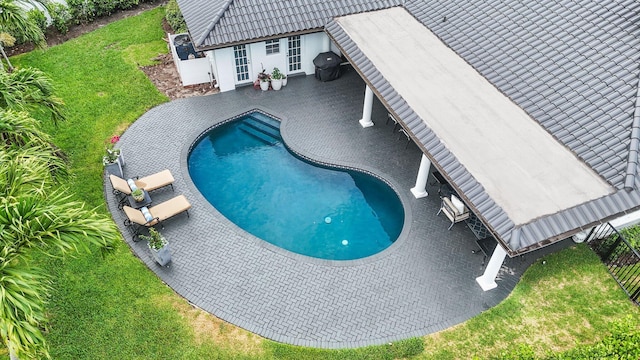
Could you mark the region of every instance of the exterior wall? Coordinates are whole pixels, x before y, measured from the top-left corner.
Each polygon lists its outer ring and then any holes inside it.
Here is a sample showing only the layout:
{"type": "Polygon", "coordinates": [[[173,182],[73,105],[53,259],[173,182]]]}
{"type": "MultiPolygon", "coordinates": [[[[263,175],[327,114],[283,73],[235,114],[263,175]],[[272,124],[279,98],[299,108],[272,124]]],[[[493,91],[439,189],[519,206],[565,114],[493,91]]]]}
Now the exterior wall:
{"type": "Polygon", "coordinates": [[[173,57],[174,63],[177,69],[181,79],[182,85],[185,86],[204,83],[209,83],[212,79],[211,68],[209,60],[205,57],[185,60],[181,60],[178,56],[174,44],[174,38],[180,34],[166,34],[170,40],[168,45],[173,57]]]}
{"type": "Polygon", "coordinates": [[[313,59],[320,53],[325,52],[330,50],[330,41],[327,34],[323,32],[314,33],[306,35],[303,43],[302,56],[302,68],[306,75],[313,75],[315,72],[315,67],[313,63],[313,59]]]}
{"type": "MultiPolygon", "coordinates": [[[[292,75],[288,70],[288,37],[279,38],[280,50],[278,54],[266,55],[266,45],[264,41],[248,44],[246,45],[248,60],[250,78],[248,81],[240,82],[236,81],[235,62],[233,47],[222,48],[207,52],[208,63],[213,70],[206,71],[212,71],[220,91],[226,91],[233,90],[239,85],[250,84],[257,79],[257,76],[264,68],[267,73],[271,73],[274,67],[278,67],[280,71],[288,76],[292,75]]],[[[313,60],[319,53],[331,50],[339,54],[336,46],[331,43],[327,35],[323,32],[301,35],[301,57],[302,67],[301,71],[295,72],[293,74],[302,74],[311,75],[315,73],[315,68],[313,64],[313,60]]],[[[202,82],[208,82],[208,79],[202,82]]]]}
{"type": "Polygon", "coordinates": [[[235,89],[235,69],[233,49],[231,46],[226,48],[218,49],[208,53],[213,66],[215,68],[214,72],[218,86],[221,92],[227,91],[235,89]]]}
{"type": "Polygon", "coordinates": [[[248,45],[250,48],[250,64],[254,64],[250,70],[252,82],[256,79],[258,74],[264,69],[268,73],[272,73],[274,67],[278,67],[282,73],[286,74],[287,70],[287,38],[281,38],[279,41],[280,52],[276,54],[266,55],[266,43],[264,42],[253,43],[248,45]]]}

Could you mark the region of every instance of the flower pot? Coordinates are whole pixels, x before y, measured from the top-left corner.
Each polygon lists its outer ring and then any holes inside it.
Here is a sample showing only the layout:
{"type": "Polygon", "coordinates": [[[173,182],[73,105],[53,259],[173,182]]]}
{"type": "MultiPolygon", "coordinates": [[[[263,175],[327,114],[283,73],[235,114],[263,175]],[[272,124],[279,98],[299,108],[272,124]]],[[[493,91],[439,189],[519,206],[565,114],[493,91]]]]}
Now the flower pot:
{"type": "Polygon", "coordinates": [[[120,162],[116,161],[116,162],[105,164],[105,168],[109,174],[112,174],[117,176],[121,178],[123,178],[123,173],[122,168],[120,162]]]}
{"type": "Polygon", "coordinates": [[[260,87],[262,91],[267,91],[269,89],[269,85],[270,85],[269,81],[261,81],[260,83],[260,87]]]}
{"type": "Polygon", "coordinates": [[[144,194],[140,195],[137,196],[133,195],[133,197],[136,202],[140,202],[144,200],[144,194]]]}
{"type": "Polygon", "coordinates": [[[282,79],[282,86],[286,86],[287,84],[287,77],[286,77],[282,79]]]}
{"type": "Polygon", "coordinates": [[[167,264],[171,261],[171,255],[170,250],[168,242],[165,246],[157,250],[155,249],[149,248],[155,261],[161,266],[165,266],[167,264]]]}
{"type": "Polygon", "coordinates": [[[282,86],[283,82],[282,79],[272,79],[271,81],[271,85],[274,91],[275,90],[280,90],[282,86]]]}

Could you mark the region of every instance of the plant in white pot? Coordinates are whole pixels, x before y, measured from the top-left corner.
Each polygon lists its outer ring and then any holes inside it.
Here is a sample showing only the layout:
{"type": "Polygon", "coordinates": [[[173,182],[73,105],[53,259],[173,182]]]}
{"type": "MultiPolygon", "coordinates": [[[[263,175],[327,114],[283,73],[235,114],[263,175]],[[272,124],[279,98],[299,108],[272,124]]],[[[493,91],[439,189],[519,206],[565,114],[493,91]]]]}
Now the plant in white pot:
{"type": "Polygon", "coordinates": [[[277,67],[274,67],[274,68],[271,75],[272,80],[271,81],[271,85],[274,90],[280,90],[283,84],[283,76],[284,76],[277,67]]]}
{"type": "Polygon", "coordinates": [[[266,91],[269,89],[270,83],[270,75],[264,71],[266,70],[264,68],[258,75],[258,79],[260,82],[260,87],[262,91],[266,91]]]}
{"type": "Polygon", "coordinates": [[[287,76],[283,74],[282,77],[283,75],[282,82],[282,86],[286,86],[288,81],[287,80],[287,76]]]}
{"type": "Polygon", "coordinates": [[[152,226],[149,230],[149,235],[140,235],[140,238],[148,242],[148,246],[151,252],[154,259],[160,266],[164,266],[171,261],[171,255],[169,245],[167,241],[162,234],[154,228],[152,226]]]}

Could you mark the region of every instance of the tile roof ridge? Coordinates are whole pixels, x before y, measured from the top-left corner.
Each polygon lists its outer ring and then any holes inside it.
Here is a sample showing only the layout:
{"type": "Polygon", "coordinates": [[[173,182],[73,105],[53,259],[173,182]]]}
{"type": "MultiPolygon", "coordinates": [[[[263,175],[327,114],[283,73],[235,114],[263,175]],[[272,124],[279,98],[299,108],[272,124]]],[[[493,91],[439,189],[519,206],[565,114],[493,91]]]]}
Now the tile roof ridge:
{"type": "Polygon", "coordinates": [[[633,122],[631,132],[631,139],[629,147],[629,153],[624,185],[625,190],[629,191],[635,189],[635,184],[638,173],[638,165],[640,153],[640,74],[636,88],[636,95],[635,108],[633,116],[633,122]]]}
{"type": "Polygon", "coordinates": [[[229,8],[233,1],[234,0],[225,0],[224,4],[220,9],[215,15],[211,21],[205,32],[203,32],[201,36],[196,40],[196,47],[202,46],[204,42],[226,12],[229,8]]]}

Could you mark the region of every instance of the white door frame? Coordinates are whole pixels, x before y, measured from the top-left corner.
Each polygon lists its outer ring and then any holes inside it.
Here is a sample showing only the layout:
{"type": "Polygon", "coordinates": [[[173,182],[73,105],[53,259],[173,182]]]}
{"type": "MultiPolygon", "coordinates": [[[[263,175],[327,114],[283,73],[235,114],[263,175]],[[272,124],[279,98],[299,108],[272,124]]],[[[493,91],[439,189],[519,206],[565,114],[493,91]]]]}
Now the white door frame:
{"type": "Polygon", "coordinates": [[[246,46],[246,44],[241,45],[237,45],[233,47],[234,57],[234,62],[235,72],[234,77],[236,85],[251,83],[253,82],[252,75],[252,70],[250,54],[250,47],[246,46]]]}

